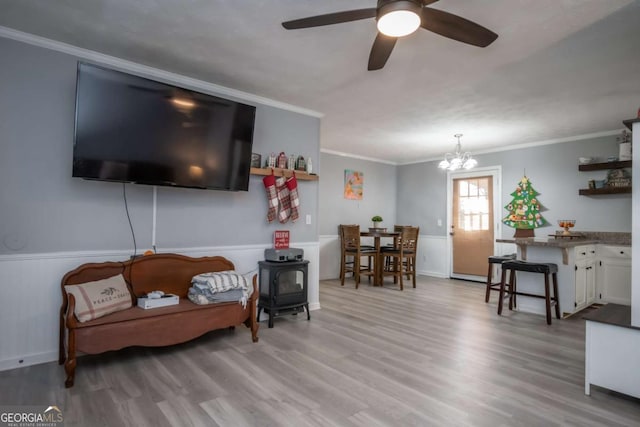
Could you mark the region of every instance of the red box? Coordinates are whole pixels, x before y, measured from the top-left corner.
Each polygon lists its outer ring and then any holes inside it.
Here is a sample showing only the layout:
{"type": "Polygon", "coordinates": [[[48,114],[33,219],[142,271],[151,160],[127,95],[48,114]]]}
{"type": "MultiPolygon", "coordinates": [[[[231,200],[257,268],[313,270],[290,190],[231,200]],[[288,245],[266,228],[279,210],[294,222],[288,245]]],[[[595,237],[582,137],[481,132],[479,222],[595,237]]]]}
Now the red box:
{"type": "Polygon", "coordinates": [[[274,233],[274,248],[277,249],[288,249],[289,247],[290,238],[290,234],[288,230],[276,230],[274,233]]]}

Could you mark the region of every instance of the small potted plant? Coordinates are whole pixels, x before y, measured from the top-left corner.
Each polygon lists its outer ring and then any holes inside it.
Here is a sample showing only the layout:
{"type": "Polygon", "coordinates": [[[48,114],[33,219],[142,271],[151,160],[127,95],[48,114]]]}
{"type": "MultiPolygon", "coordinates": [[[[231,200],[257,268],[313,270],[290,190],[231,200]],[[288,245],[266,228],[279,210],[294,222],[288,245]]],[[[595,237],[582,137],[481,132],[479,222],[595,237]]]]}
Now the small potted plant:
{"type": "Polygon", "coordinates": [[[381,216],[377,215],[371,218],[371,220],[373,223],[373,227],[375,228],[379,228],[380,223],[384,220],[383,219],[381,216]]]}

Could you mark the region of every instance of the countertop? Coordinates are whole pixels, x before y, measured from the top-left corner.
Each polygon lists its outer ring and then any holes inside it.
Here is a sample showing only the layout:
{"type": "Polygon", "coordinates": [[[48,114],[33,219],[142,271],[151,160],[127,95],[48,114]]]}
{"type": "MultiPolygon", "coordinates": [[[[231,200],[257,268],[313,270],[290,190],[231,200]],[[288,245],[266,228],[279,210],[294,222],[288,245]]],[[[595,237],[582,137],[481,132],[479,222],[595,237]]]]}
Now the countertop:
{"type": "Polygon", "coordinates": [[[555,247],[560,248],[570,248],[583,245],[603,243],[601,241],[590,239],[556,239],[552,237],[548,238],[523,238],[501,239],[496,239],[496,242],[503,243],[515,243],[516,245],[529,246],[555,247]]]}
{"type": "Polygon", "coordinates": [[[562,258],[563,264],[568,265],[569,256],[568,249],[583,245],[598,244],[602,244],[620,246],[631,246],[631,233],[611,232],[574,232],[581,234],[582,237],[576,237],[571,239],[563,238],[557,238],[550,236],[546,237],[499,239],[495,241],[499,243],[514,243],[519,247],[522,260],[527,260],[527,247],[542,247],[559,248],[562,252],[562,258]]]}
{"type": "Polygon", "coordinates": [[[631,307],[617,304],[610,303],[583,316],[583,319],[596,322],[635,329],[640,329],[640,328],[631,325],[631,307]]]}
{"type": "Polygon", "coordinates": [[[617,232],[575,232],[584,236],[570,239],[564,238],[557,238],[549,236],[544,237],[524,238],[498,239],[496,241],[502,243],[514,243],[521,246],[542,246],[564,248],[570,248],[583,245],[596,244],[603,244],[621,246],[631,246],[631,233],[617,232]]]}

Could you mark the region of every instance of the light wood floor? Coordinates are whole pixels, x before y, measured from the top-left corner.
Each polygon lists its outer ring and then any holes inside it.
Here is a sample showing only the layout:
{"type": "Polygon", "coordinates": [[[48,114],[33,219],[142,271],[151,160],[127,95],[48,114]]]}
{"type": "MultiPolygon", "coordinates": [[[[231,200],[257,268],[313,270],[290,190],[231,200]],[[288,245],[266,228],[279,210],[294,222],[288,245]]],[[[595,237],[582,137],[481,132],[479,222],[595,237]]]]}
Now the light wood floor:
{"type": "Polygon", "coordinates": [[[252,344],[248,329],[239,326],[235,331],[217,331],[183,345],[157,349],[137,348],[79,359],[74,389],[63,388],[63,369],[54,362],[0,373],[0,404],[58,405],[63,411],[67,426],[216,426],[402,426],[406,425],[505,426],[640,426],[640,401],[594,387],[590,397],[584,395],[584,321],[578,316],[547,325],[541,316],[509,312],[501,318],[496,315],[496,295],[485,305],[481,284],[420,277],[417,289],[396,290],[391,284],[377,289],[364,283],[357,292],[351,279],[341,288],[338,281],[323,281],[320,285],[321,310],[313,312],[309,323],[303,315],[277,318],[273,330],[261,322],[260,343],[252,344]]]}

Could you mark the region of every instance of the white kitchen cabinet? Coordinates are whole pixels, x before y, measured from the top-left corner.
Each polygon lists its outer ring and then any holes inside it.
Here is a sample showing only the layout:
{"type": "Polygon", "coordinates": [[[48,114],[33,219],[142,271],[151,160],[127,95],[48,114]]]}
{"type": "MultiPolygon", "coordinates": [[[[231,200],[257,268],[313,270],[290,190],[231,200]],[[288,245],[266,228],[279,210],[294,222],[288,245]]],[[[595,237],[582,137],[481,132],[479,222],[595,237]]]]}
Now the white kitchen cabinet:
{"type": "Polygon", "coordinates": [[[631,247],[602,245],[598,248],[597,283],[597,301],[604,303],[615,303],[625,305],[631,305],[631,247]]]}
{"type": "Polygon", "coordinates": [[[596,249],[594,245],[586,245],[584,246],[579,246],[574,249],[575,265],[575,283],[574,306],[574,312],[581,310],[594,302],[596,298],[596,273],[595,269],[596,263],[596,249]]]}

